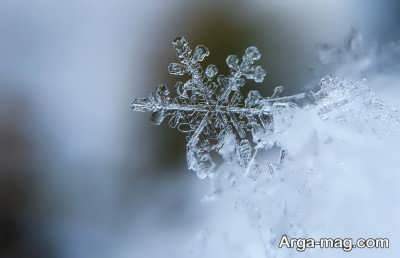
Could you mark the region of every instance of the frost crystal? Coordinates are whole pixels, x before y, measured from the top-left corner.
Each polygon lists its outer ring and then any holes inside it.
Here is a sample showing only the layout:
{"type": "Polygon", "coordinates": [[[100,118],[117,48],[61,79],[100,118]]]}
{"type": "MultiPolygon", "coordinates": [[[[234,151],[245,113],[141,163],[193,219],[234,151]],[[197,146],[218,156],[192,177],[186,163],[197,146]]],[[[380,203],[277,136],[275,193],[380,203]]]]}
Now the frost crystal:
{"type": "Polygon", "coordinates": [[[275,110],[297,104],[308,98],[309,94],[301,94],[285,97],[278,97],[283,90],[282,86],[276,87],[273,96],[264,99],[257,90],[251,90],[246,98],[241,94],[241,90],[245,85],[247,80],[252,80],[257,83],[262,83],[266,75],[266,71],[255,62],[261,59],[261,54],[257,48],[252,46],[246,49],[242,57],[231,55],[227,57],[226,63],[230,70],[228,75],[218,74],[218,68],[212,64],[208,65],[204,71],[201,64],[210,53],[207,47],[199,45],[192,49],[185,38],[180,37],[172,41],[180,63],[172,63],[168,66],[168,70],[171,75],[180,76],[184,81],[177,81],[172,95],[165,84],[160,85],[150,97],[133,99],[132,107],[133,111],[152,112],[152,121],[158,125],[168,118],[169,126],[186,134],[187,145],[186,146],[188,167],[197,173],[200,178],[211,176],[216,166],[215,154],[219,154],[248,169],[253,165],[257,149],[265,147],[266,143],[262,141],[259,135],[264,135],[273,131],[273,115],[275,110]],[[233,148],[222,148],[227,144],[233,144],[233,148]],[[230,149],[230,155],[226,154],[226,149],[230,149]]]}
{"type": "Polygon", "coordinates": [[[341,79],[335,77],[327,76],[321,80],[318,93],[315,94],[319,100],[317,104],[318,114],[322,120],[332,119],[338,121],[339,123],[352,125],[359,131],[371,131],[378,135],[382,136],[397,131],[400,126],[400,121],[399,110],[386,104],[376,96],[374,92],[366,85],[367,80],[357,81],[353,81],[341,79]]]}

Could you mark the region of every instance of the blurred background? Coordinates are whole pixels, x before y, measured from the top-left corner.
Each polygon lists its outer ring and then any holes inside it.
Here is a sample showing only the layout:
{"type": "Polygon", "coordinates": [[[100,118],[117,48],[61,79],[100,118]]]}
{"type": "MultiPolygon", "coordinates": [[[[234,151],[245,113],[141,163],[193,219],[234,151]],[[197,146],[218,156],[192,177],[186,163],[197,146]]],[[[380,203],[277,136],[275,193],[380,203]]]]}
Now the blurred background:
{"type": "Polygon", "coordinates": [[[361,0],[266,0],[186,1],[182,0],[132,1],[123,0],[105,1],[76,0],[62,1],[38,0],[2,0],[0,4],[0,258],[71,257],[174,257],[174,248],[210,215],[198,208],[198,203],[208,185],[186,169],[184,136],[166,126],[157,127],[148,122],[149,114],[133,113],[128,106],[133,97],[146,97],[159,83],[168,82],[170,86],[175,79],[167,74],[167,64],[176,58],[170,42],[177,36],[186,36],[193,44],[206,44],[212,53],[206,63],[215,63],[223,72],[225,56],[235,53],[240,54],[249,45],[256,45],[263,53],[263,65],[269,73],[261,91],[268,95],[275,85],[285,85],[286,94],[296,93],[316,81],[328,71],[320,63],[318,49],[321,44],[332,46],[344,44],[354,28],[362,34],[367,44],[383,44],[400,39],[400,3],[396,0],[369,1],[361,0]]]}

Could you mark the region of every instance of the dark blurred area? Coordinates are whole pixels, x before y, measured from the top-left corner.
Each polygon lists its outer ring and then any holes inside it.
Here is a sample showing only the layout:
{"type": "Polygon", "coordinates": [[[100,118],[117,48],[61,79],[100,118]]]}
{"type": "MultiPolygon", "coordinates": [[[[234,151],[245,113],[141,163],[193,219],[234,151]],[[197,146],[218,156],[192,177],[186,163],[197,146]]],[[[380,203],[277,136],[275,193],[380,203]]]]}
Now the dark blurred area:
{"type": "Polygon", "coordinates": [[[2,99],[1,105],[0,136],[0,165],[1,169],[0,180],[0,257],[53,257],[51,244],[45,241],[38,228],[35,228],[39,221],[38,207],[40,206],[40,200],[37,195],[37,188],[40,187],[41,179],[37,173],[37,169],[35,165],[34,142],[29,131],[30,125],[30,101],[22,96],[11,95],[2,99]]]}
{"type": "MultiPolygon", "coordinates": [[[[263,52],[262,62],[268,73],[261,90],[267,96],[276,85],[284,85],[286,94],[296,93],[323,75],[316,53],[316,45],[325,42],[342,42],[352,28],[356,28],[372,40],[390,41],[399,37],[400,5],[398,1],[293,1],[118,1],[101,2],[72,0],[68,1],[5,1],[0,3],[0,250],[0,258],[41,257],[153,257],[141,252],[167,237],[172,242],[189,233],[205,216],[196,207],[206,185],[186,169],[184,136],[166,126],[155,127],[148,122],[149,114],[137,114],[128,110],[131,98],[146,96],[160,83],[165,82],[172,86],[175,79],[167,74],[167,64],[175,60],[175,53],[170,43],[175,36],[184,35],[194,44],[204,44],[210,48],[211,56],[205,62],[215,64],[225,73],[225,59],[228,54],[242,53],[247,46],[255,45],[263,52]],[[131,246],[132,250],[126,254],[119,252],[120,246],[131,246]]],[[[250,84],[249,89],[260,86],[250,84]]]]}

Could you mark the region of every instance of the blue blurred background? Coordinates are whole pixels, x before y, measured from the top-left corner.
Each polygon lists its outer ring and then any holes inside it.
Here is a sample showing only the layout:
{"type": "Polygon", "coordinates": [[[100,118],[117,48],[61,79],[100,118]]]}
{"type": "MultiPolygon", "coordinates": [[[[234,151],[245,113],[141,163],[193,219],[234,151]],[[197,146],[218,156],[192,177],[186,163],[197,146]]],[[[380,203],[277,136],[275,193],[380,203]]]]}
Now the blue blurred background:
{"type": "Polygon", "coordinates": [[[191,232],[207,215],[197,208],[197,204],[208,185],[186,170],[184,156],[184,137],[166,126],[156,127],[148,123],[148,114],[134,113],[128,108],[132,98],[146,96],[161,82],[174,82],[165,68],[176,57],[170,41],[181,34],[195,44],[206,44],[212,52],[209,61],[222,67],[226,55],[240,52],[251,44],[262,49],[264,65],[269,73],[263,90],[267,95],[275,85],[284,85],[288,94],[300,91],[307,85],[317,80],[326,72],[320,65],[317,48],[322,43],[341,44],[354,28],[364,35],[366,42],[383,44],[400,38],[400,3],[396,0],[371,1],[367,0],[314,0],[186,1],[182,0],[132,1],[123,0],[105,1],[74,0],[64,1],[36,0],[28,1],[4,0],[0,2],[0,257],[66,257],[70,258],[105,257],[151,257],[144,250],[157,246],[162,253],[191,232]],[[121,254],[121,245],[133,247],[127,253],[121,254]]]}

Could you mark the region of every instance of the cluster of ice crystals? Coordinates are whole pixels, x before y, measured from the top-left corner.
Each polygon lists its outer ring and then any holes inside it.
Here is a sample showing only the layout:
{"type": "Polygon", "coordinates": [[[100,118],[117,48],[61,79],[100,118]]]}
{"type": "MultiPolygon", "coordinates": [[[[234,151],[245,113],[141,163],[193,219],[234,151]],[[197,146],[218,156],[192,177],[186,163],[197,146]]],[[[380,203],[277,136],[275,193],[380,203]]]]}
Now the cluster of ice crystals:
{"type": "Polygon", "coordinates": [[[351,125],[360,131],[370,130],[379,135],[383,135],[397,130],[400,126],[400,115],[398,110],[388,106],[381,100],[374,93],[367,85],[366,80],[356,81],[341,79],[337,77],[327,76],[320,81],[320,88],[317,93],[318,101],[317,105],[319,117],[324,120],[329,119],[333,119],[341,123],[345,123],[351,125]]]}
{"type": "Polygon", "coordinates": [[[219,154],[224,158],[229,157],[230,162],[235,162],[249,171],[250,166],[255,166],[254,161],[258,149],[271,146],[261,139],[260,135],[268,135],[273,129],[273,113],[275,109],[289,106],[307,98],[307,94],[299,94],[294,96],[279,98],[279,94],[283,92],[283,86],[278,86],[271,97],[263,98],[258,90],[251,90],[246,98],[240,92],[245,85],[247,80],[252,80],[257,83],[263,82],[267,72],[260,66],[255,63],[262,58],[260,51],[254,46],[248,47],[242,57],[235,55],[229,55],[225,61],[230,71],[228,75],[218,74],[218,68],[212,64],[203,69],[201,64],[210,53],[205,45],[199,45],[192,49],[185,38],[179,37],[172,42],[180,62],[170,64],[168,68],[169,74],[189,79],[176,82],[172,95],[166,85],[160,85],[150,97],[135,99],[132,104],[133,111],[152,112],[152,121],[157,125],[168,119],[169,126],[186,134],[187,143],[186,147],[188,168],[197,173],[200,178],[212,176],[216,166],[214,159],[215,154],[219,154]]]}

